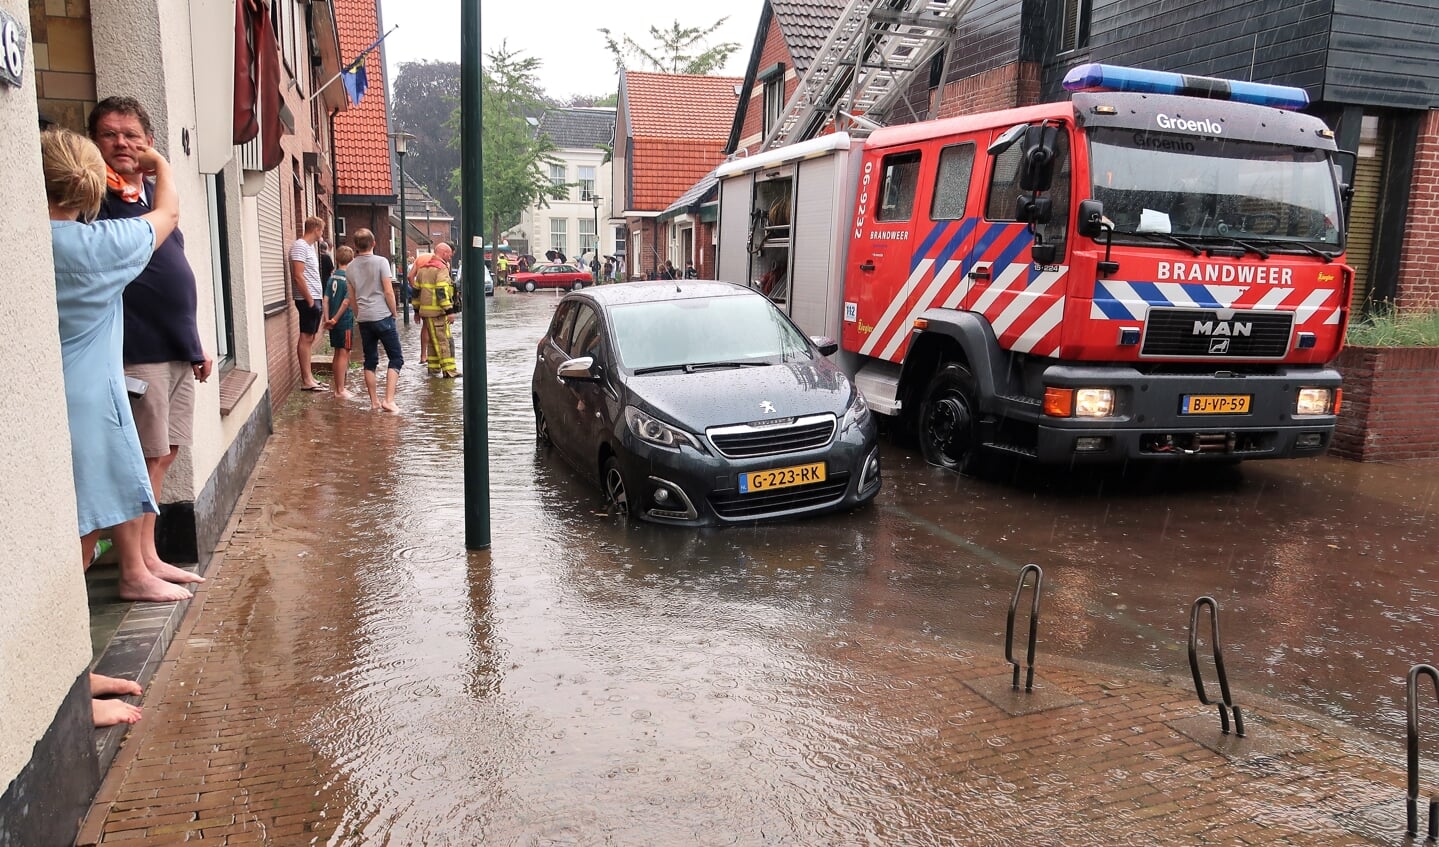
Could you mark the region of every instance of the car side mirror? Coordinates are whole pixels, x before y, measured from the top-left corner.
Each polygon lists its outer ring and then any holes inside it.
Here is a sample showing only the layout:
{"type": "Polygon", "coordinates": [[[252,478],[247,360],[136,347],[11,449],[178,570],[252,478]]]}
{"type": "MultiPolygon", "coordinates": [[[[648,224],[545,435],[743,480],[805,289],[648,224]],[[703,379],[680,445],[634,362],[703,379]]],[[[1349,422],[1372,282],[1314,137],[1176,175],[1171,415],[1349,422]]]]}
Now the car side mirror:
{"type": "Polygon", "coordinates": [[[823,356],[829,356],[838,351],[839,345],[833,338],[826,336],[810,336],[810,340],[823,356]]]}
{"type": "Polygon", "coordinates": [[[567,360],[558,365],[557,376],[563,380],[582,380],[591,381],[600,379],[595,369],[595,360],[590,355],[567,360]]]}

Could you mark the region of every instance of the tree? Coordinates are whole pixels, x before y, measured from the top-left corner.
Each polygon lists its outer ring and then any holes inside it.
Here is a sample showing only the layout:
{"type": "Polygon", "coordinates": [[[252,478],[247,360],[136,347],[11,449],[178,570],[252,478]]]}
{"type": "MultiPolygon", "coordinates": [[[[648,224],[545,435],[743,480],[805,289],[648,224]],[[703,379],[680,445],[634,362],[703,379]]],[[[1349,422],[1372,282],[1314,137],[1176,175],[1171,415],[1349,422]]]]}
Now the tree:
{"type": "MultiPolygon", "coordinates": [[[[568,194],[569,184],[553,185],[543,169],[550,164],[561,162],[553,154],[555,147],[547,135],[537,137],[527,116],[543,111],[544,99],[535,77],[541,61],[533,57],[522,58],[503,42],[498,50],[487,54],[487,63],[482,69],[482,111],[480,124],[483,166],[483,204],[479,219],[489,225],[489,243],[498,245],[500,232],[517,224],[524,211],[534,206],[547,207],[549,199],[558,199],[568,194]]],[[[460,112],[455,107],[449,120],[458,146],[460,112]]],[[[452,170],[451,189],[458,194],[461,182],[460,169],[452,170]]]]}
{"type": "Polygon", "coordinates": [[[460,208],[458,192],[452,190],[450,176],[461,163],[455,129],[448,120],[458,104],[460,93],[460,65],[455,62],[420,61],[402,63],[395,79],[392,112],[395,124],[394,130],[407,132],[415,137],[409,143],[406,158],[406,176],[413,178],[452,213],[458,216],[460,208]]]}
{"type": "Polygon", "coordinates": [[[639,60],[643,68],[670,74],[708,75],[722,67],[730,55],[740,48],[739,43],[725,42],[709,47],[704,46],[712,35],[728,20],[724,16],[708,28],[684,27],[676,20],[667,31],[651,25],[649,32],[655,46],[648,48],[623,35],[617,42],[609,29],[601,29],[607,48],[615,57],[617,69],[630,68],[629,59],[639,60]]]}

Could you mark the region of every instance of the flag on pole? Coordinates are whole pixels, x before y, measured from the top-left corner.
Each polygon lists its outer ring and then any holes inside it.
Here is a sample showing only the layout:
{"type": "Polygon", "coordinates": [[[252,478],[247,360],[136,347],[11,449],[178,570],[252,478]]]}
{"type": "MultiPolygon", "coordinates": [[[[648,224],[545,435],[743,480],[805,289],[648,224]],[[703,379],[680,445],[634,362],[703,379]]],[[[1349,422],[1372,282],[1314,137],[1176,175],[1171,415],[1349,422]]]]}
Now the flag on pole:
{"type": "Polygon", "coordinates": [[[366,92],[368,84],[366,67],[363,54],[360,58],[342,73],[342,82],[348,94],[351,104],[357,106],[366,92]]]}
{"type": "MultiPolygon", "coordinates": [[[[359,104],[368,87],[366,64],[366,57],[380,45],[399,25],[393,26],[357,55],[336,77],[341,79],[352,105],[359,104]]],[[[312,95],[311,100],[336,80],[332,78],[312,95]]]]}

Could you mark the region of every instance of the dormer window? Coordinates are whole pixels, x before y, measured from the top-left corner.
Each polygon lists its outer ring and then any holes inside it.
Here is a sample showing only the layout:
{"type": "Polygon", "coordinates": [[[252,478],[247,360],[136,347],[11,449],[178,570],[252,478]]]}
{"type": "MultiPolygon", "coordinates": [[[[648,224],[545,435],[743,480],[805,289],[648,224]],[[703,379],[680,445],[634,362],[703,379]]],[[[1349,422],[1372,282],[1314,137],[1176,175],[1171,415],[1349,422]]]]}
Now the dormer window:
{"type": "Polygon", "coordinates": [[[763,92],[763,134],[767,137],[783,115],[785,103],[784,85],[785,81],[785,64],[776,63],[757,75],[757,81],[761,84],[763,92]]]}

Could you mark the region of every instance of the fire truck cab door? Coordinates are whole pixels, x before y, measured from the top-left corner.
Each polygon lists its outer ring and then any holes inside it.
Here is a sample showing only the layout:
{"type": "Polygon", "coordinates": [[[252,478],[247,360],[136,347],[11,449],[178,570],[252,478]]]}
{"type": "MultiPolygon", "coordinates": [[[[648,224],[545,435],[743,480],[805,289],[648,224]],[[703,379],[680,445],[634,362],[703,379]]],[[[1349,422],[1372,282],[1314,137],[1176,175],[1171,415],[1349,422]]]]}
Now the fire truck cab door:
{"type": "MultiPolygon", "coordinates": [[[[985,316],[1003,349],[1048,356],[1056,355],[1060,344],[1060,324],[1064,313],[1067,239],[1066,230],[1069,213],[1070,173],[1067,133],[1061,130],[1051,189],[1045,194],[1053,201],[1050,221],[1036,226],[1045,243],[1056,245],[1054,264],[1040,267],[1031,258],[1035,237],[1028,224],[1016,220],[1017,201],[1021,194],[1019,168],[1022,147],[1017,142],[996,153],[980,153],[986,161],[976,168],[976,192],[981,197],[981,217],[976,226],[972,247],[966,259],[963,292],[952,305],[985,316]]],[[[995,140],[1004,132],[1002,128],[992,132],[995,140]]]]}
{"type": "MultiPolygon", "coordinates": [[[[857,221],[849,273],[860,285],[848,288],[844,329],[846,349],[893,362],[903,361],[915,317],[926,309],[939,305],[961,278],[960,264],[971,248],[974,221],[969,216],[969,172],[974,156],[974,144],[949,145],[931,142],[922,147],[888,151],[865,163],[866,174],[870,176],[868,220],[857,221]]],[[[862,181],[861,202],[866,200],[862,181]]]]}

